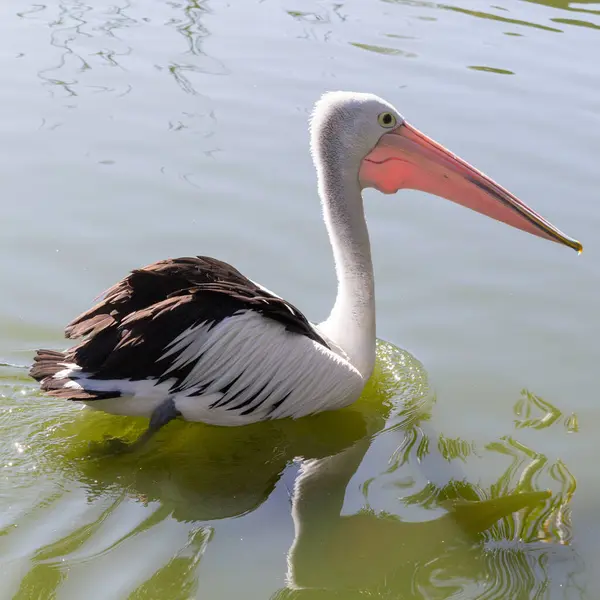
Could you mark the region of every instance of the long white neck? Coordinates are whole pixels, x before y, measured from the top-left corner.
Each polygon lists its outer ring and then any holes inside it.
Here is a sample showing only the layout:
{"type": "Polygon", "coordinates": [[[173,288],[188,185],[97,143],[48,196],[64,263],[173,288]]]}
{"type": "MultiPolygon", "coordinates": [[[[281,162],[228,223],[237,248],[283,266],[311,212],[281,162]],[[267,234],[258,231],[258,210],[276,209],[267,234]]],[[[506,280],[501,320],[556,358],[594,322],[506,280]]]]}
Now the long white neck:
{"type": "Polygon", "coordinates": [[[335,163],[328,165],[319,165],[319,192],[323,206],[324,219],[333,251],[338,284],[336,300],[329,318],[318,327],[345,351],[353,365],[366,380],[371,375],[375,361],[375,345],[376,341],[374,280],[369,238],[364,213],[363,202],[356,172],[339,168],[335,163]]]}

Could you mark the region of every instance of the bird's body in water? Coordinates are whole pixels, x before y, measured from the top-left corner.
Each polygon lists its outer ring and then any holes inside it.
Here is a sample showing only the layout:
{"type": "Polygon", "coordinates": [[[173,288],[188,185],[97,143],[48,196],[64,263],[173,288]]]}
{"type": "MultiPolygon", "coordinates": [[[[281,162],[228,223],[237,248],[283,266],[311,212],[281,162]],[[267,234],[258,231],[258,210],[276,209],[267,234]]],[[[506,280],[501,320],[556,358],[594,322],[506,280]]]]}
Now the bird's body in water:
{"type": "Polygon", "coordinates": [[[369,239],[363,208],[362,190],[370,186],[388,195],[406,187],[436,194],[538,236],[581,250],[581,245],[558,230],[513,195],[407,123],[394,106],[371,94],[332,91],[317,101],[311,122],[311,147],[325,223],[330,238],[338,282],[337,297],[328,319],[314,326],[295,306],[246,277],[225,262],[203,256],[164,260],[134,271],[107,292],[101,302],[68,325],[65,336],[82,341],[66,351],[38,350],[31,373],[46,393],[114,414],[149,417],[148,435],[176,417],[223,426],[242,425],[262,420],[289,417],[294,418],[346,406],[357,400],[372,372],[375,360],[375,291],[369,239]]]}

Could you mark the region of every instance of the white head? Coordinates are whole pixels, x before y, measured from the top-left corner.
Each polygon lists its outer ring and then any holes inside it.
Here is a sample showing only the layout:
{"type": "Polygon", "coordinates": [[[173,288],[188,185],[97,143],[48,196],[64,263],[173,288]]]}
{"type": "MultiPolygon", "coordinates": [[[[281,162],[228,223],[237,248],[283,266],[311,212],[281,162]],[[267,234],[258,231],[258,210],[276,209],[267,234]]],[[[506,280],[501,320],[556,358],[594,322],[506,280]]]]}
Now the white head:
{"type": "Polygon", "coordinates": [[[320,195],[325,202],[356,189],[371,187],[389,195],[403,188],[417,189],[443,197],[491,217],[533,234],[568,246],[581,252],[582,244],[565,235],[508,191],[455,155],[407,123],[403,116],[388,102],[372,94],[336,91],[325,93],[316,104],[310,122],[311,150],[318,177],[320,195]]]}
{"type": "Polygon", "coordinates": [[[310,122],[311,142],[311,151],[317,168],[328,162],[335,161],[339,169],[358,169],[362,161],[377,144],[382,135],[404,122],[402,115],[389,103],[373,94],[336,91],[324,94],[315,105],[310,122]]]}

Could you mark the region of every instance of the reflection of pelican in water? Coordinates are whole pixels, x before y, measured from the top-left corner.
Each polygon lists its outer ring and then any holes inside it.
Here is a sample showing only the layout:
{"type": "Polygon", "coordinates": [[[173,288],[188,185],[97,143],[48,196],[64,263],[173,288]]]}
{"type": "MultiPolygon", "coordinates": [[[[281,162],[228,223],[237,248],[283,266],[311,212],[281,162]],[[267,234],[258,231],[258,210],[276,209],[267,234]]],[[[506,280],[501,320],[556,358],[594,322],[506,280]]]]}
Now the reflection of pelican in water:
{"type": "MultiPolygon", "coordinates": [[[[293,539],[287,538],[289,587],[277,595],[353,598],[354,593],[386,591],[396,598],[449,598],[458,590],[477,585],[515,594],[485,596],[481,598],[529,598],[524,592],[548,578],[527,557],[551,552],[557,546],[547,543],[521,551],[510,546],[516,536],[527,542],[539,539],[539,524],[564,506],[560,496],[540,505],[547,494],[512,480],[536,462],[518,463],[485,495],[434,450],[442,439],[427,427],[431,402],[424,374],[417,360],[381,342],[378,353],[381,366],[363,400],[346,409],[297,421],[275,421],[235,430],[175,424],[177,431],[135,455],[101,455],[95,460],[68,460],[70,473],[88,489],[91,497],[101,499],[114,494],[110,513],[118,514],[123,504],[156,507],[134,533],[157,539],[160,522],[171,519],[192,527],[185,548],[166,549],[162,563],[131,559],[129,569],[144,567],[153,583],[138,583],[155,590],[157,573],[165,572],[164,580],[172,582],[173,557],[177,557],[183,587],[202,589],[206,573],[200,565],[222,568],[218,577],[225,577],[230,560],[235,560],[237,584],[241,589],[253,570],[251,556],[239,557],[236,542],[250,533],[236,515],[268,520],[252,539],[263,547],[255,551],[269,554],[271,540],[281,536],[281,524],[270,516],[272,510],[286,518],[288,497],[278,482],[294,457],[300,457],[300,471],[292,490],[293,539]],[[375,481],[356,508],[343,505],[355,495],[349,483],[373,446],[371,457],[388,456],[378,444],[398,446],[403,437],[411,442],[401,445],[401,466],[391,473],[388,464],[367,468],[375,481]],[[377,485],[393,497],[392,510],[375,512],[371,507],[377,485]],[[491,554],[484,551],[483,541],[507,539],[509,548],[491,554]],[[508,526],[496,531],[490,529],[496,521],[526,506],[516,519],[504,519],[508,526]],[[405,479],[418,479],[426,468],[426,478],[406,488],[405,479]],[[287,503],[280,512],[271,504],[260,506],[266,501],[287,503]]],[[[112,552],[95,542],[94,529],[87,526],[73,536],[90,539],[72,552],[55,557],[76,573],[79,565],[88,564],[112,552]]],[[[71,428],[88,440],[87,424],[97,431],[106,430],[104,419],[116,419],[96,413],[80,413],[71,428]]],[[[523,447],[507,446],[504,453],[517,452],[523,461],[523,447]]],[[[122,538],[125,545],[133,532],[125,530],[122,538]]],[[[70,432],[63,427],[56,433],[63,437],[70,432]]],[[[452,446],[444,437],[444,448],[452,446]]],[[[156,591],[155,597],[167,596],[156,591]]]]}
{"type": "MultiPolygon", "coordinates": [[[[448,509],[444,515],[425,522],[405,522],[393,515],[362,511],[349,515],[342,514],[346,486],[363,457],[366,448],[360,442],[338,455],[306,462],[296,480],[293,509],[295,539],[289,554],[288,580],[291,589],[351,590],[364,591],[386,587],[398,593],[402,590],[401,598],[410,597],[416,574],[433,562],[438,570],[444,562],[452,564],[454,578],[458,575],[475,581],[482,570],[476,559],[481,555],[480,534],[495,524],[498,520],[524,508],[533,507],[549,497],[549,492],[520,492],[485,500],[466,500],[460,496],[477,498],[474,487],[466,483],[449,482],[448,487],[457,498],[440,503],[448,509]]],[[[426,589],[434,584],[435,572],[430,572],[421,583],[426,589]]]]}

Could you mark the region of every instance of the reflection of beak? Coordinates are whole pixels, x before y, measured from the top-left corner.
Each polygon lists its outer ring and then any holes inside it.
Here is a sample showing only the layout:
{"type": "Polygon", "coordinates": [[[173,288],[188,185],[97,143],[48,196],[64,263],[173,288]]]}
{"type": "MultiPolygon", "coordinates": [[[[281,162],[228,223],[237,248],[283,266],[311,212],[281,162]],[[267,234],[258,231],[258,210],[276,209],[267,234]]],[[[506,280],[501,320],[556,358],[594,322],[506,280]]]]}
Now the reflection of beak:
{"type": "Polygon", "coordinates": [[[458,524],[465,533],[472,535],[483,532],[491,527],[500,519],[525,508],[533,508],[549,499],[552,495],[550,491],[513,492],[499,497],[476,501],[456,500],[447,501],[442,503],[449,511],[450,517],[458,524]]]}
{"type": "Polygon", "coordinates": [[[450,200],[493,218],[538,236],[563,244],[581,252],[583,248],[580,242],[567,236],[505,189],[461,159],[405,122],[403,124],[383,135],[375,147],[362,161],[359,177],[362,187],[373,187],[384,193],[394,193],[402,188],[421,190],[450,200]]]}

